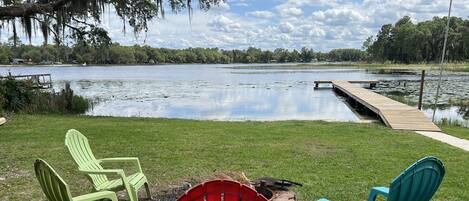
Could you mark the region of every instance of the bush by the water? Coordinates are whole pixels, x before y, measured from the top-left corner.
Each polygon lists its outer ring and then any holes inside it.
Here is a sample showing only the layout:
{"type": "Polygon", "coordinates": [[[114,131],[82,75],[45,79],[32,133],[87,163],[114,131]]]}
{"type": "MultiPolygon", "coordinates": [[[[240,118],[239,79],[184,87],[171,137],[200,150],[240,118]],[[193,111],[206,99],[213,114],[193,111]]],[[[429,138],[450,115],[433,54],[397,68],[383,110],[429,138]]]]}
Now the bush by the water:
{"type": "Polygon", "coordinates": [[[0,112],[40,113],[76,114],[80,114],[86,112],[90,106],[90,102],[83,97],[75,95],[70,87],[69,83],[66,83],[65,88],[58,93],[42,91],[34,87],[31,82],[20,80],[7,79],[3,80],[0,80],[0,112]]]}

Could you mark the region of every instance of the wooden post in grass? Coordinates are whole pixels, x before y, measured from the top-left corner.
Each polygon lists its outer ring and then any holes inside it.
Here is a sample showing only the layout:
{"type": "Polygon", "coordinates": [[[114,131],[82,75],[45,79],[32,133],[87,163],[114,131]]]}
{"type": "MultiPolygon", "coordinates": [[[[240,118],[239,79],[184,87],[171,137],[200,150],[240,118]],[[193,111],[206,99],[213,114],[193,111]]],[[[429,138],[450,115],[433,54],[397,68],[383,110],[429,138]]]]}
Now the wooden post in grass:
{"type": "Polygon", "coordinates": [[[422,108],[423,92],[424,84],[425,74],[425,70],[422,70],[422,72],[420,84],[419,98],[418,105],[418,109],[421,110],[422,108]]]}

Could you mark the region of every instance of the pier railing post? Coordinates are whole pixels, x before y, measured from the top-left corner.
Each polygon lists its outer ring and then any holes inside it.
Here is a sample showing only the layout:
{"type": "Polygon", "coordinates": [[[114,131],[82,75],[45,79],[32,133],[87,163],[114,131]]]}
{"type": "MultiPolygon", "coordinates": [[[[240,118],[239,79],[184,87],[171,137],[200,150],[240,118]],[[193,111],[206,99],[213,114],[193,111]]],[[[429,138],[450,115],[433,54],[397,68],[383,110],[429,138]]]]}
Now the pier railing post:
{"type": "Polygon", "coordinates": [[[425,70],[422,70],[422,73],[420,83],[420,89],[419,94],[418,109],[421,110],[422,108],[423,92],[424,85],[425,75],[425,70]]]}

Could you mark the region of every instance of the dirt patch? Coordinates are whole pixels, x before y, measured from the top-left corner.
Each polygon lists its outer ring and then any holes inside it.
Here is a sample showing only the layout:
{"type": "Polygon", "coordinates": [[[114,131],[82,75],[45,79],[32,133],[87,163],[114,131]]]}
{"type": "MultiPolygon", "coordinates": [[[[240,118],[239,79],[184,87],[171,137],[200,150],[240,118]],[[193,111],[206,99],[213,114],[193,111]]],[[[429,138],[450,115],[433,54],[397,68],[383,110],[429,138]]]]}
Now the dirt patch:
{"type": "Polygon", "coordinates": [[[30,178],[33,174],[33,172],[26,170],[22,170],[16,169],[18,170],[13,170],[4,174],[1,174],[0,172],[0,181],[5,181],[10,179],[14,179],[24,177],[30,178]]]}

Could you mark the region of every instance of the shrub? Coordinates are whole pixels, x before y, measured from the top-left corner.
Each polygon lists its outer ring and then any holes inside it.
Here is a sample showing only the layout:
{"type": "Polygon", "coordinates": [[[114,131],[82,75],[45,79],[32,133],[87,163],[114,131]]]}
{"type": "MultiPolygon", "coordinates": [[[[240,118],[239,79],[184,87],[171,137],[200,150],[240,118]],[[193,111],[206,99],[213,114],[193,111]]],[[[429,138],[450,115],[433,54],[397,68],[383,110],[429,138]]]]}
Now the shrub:
{"type": "Polygon", "coordinates": [[[0,86],[1,86],[0,91],[0,97],[2,97],[3,101],[2,105],[2,109],[6,111],[10,111],[15,112],[19,111],[23,108],[31,103],[32,93],[32,87],[30,83],[25,81],[17,81],[13,79],[6,79],[1,81],[0,86]]]}
{"type": "Polygon", "coordinates": [[[27,81],[16,80],[12,79],[8,79],[0,81],[0,112],[13,112],[36,113],[47,113],[70,114],[80,114],[86,112],[90,106],[89,101],[82,97],[74,95],[69,83],[66,83],[65,88],[58,93],[47,92],[36,89],[27,81]]]}

